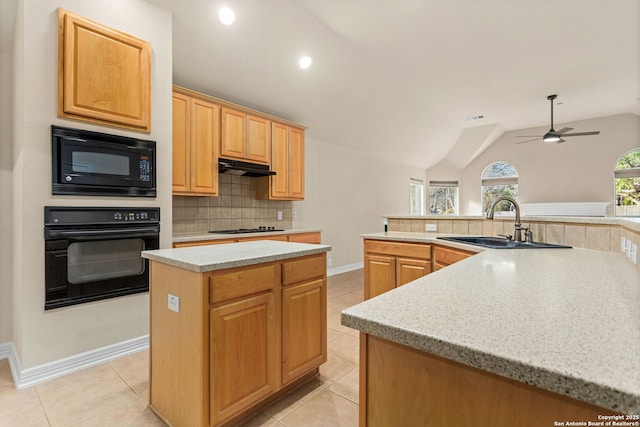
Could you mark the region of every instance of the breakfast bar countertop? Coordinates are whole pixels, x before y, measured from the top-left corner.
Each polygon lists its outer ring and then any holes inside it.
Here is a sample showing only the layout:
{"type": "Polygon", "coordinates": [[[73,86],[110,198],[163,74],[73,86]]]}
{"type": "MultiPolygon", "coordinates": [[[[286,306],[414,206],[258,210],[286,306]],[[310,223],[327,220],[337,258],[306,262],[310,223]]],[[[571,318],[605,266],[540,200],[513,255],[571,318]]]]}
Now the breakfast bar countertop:
{"type": "MultiPolygon", "coordinates": [[[[602,407],[630,414],[640,414],[640,271],[621,254],[582,249],[550,249],[514,250],[488,250],[342,311],[342,324],[368,334],[602,407]]],[[[362,237],[394,239],[391,233],[375,233],[362,237]]],[[[397,233],[396,238],[413,234],[411,241],[421,241],[415,233],[397,233]]],[[[421,235],[423,242],[435,242],[435,235],[421,235]]]]}

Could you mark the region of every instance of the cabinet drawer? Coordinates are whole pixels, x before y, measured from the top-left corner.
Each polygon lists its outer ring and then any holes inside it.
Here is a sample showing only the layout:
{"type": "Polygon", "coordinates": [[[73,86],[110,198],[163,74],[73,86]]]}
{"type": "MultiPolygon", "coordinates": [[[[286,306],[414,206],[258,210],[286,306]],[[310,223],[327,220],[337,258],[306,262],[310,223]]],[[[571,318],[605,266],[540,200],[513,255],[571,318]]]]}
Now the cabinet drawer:
{"type": "Polygon", "coordinates": [[[322,277],[326,275],[326,254],[314,255],[289,261],[283,262],[283,286],[291,285],[291,284],[319,277],[322,277]]]}
{"type": "Polygon", "coordinates": [[[321,244],[321,234],[313,232],[314,233],[306,233],[292,234],[288,236],[288,241],[293,242],[304,243],[317,244],[321,244]]]}
{"type": "Polygon", "coordinates": [[[274,289],[279,280],[280,268],[279,264],[274,264],[255,268],[243,269],[228,273],[219,275],[209,276],[210,303],[214,304],[269,290],[274,289]]]}
{"type": "Polygon", "coordinates": [[[173,247],[176,248],[187,247],[198,246],[209,245],[220,244],[233,243],[237,241],[235,240],[205,240],[203,241],[181,242],[179,242],[173,243],[173,247]]]}
{"type": "Polygon", "coordinates": [[[369,240],[365,240],[364,248],[366,253],[378,253],[388,255],[400,256],[430,260],[431,258],[431,244],[408,243],[404,243],[393,241],[369,240]]]}
{"type": "Polygon", "coordinates": [[[474,252],[470,252],[462,250],[450,248],[446,248],[439,246],[434,246],[434,256],[436,264],[445,265],[449,265],[455,263],[471,256],[475,254],[474,252]]]}

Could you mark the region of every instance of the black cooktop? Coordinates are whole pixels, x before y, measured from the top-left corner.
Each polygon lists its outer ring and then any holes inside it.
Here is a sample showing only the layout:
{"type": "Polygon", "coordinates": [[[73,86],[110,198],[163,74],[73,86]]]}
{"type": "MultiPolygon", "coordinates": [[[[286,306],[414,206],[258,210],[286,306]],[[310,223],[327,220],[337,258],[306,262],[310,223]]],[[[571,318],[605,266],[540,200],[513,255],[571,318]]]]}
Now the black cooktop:
{"type": "Polygon", "coordinates": [[[274,227],[260,227],[258,228],[244,228],[229,230],[215,230],[209,231],[209,233],[220,234],[240,234],[251,233],[268,232],[272,232],[285,231],[282,229],[277,229],[274,227]]]}

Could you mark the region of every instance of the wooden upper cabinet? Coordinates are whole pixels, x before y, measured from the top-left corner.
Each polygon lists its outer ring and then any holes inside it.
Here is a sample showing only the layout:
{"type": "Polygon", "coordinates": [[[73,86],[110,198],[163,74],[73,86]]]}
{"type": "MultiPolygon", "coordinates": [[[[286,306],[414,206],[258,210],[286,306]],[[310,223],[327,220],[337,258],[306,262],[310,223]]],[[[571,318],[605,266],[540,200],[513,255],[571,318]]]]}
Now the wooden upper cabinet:
{"type": "Polygon", "coordinates": [[[245,113],[224,107],[221,110],[221,127],[220,150],[220,157],[237,158],[243,159],[245,155],[245,113]]]}
{"type": "Polygon", "coordinates": [[[257,188],[256,197],[260,199],[289,200],[304,200],[304,131],[300,129],[291,127],[280,123],[272,122],[271,155],[271,170],[275,171],[276,175],[269,177],[265,177],[257,179],[257,188]]]}
{"type": "Polygon", "coordinates": [[[148,42],[89,20],[60,8],[58,12],[58,115],[62,117],[120,127],[145,132],[151,132],[151,48],[148,42]]]}
{"type": "Polygon", "coordinates": [[[289,155],[290,169],[289,167],[290,193],[291,198],[298,200],[304,199],[304,131],[294,128],[290,128],[289,155]]]}
{"type": "Polygon", "coordinates": [[[276,123],[272,123],[272,160],[271,169],[277,174],[269,178],[262,178],[263,181],[271,180],[269,196],[274,199],[287,197],[289,193],[288,188],[289,177],[288,140],[289,127],[276,123]]]}
{"type": "Polygon", "coordinates": [[[222,107],[222,121],[220,144],[220,157],[248,161],[258,163],[269,164],[270,156],[270,120],[225,107],[222,107]]]}
{"type": "Polygon", "coordinates": [[[188,192],[190,189],[190,175],[191,167],[190,163],[191,157],[190,132],[190,98],[184,95],[174,93],[172,97],[172,156],[173,160],[172,177],[172,186],[173,192],[188,192]]]}
{"type": "Polygon", "coordinates": [[[218,173],[217,169],[220,107],[215,104],[174,92],[173,101],[173,193],[179,195],[214,196],[218,195],[218,173]]]}

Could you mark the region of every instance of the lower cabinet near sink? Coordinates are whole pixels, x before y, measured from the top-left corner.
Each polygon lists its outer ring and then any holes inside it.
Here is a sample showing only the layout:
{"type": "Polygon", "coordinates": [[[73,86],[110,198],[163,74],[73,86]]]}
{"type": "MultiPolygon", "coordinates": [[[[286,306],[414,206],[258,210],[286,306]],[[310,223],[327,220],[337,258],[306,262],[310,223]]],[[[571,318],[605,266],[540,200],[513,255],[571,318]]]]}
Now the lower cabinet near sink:
{"type": "Polygon", "coordinates": [[[364,239],[364,298],[369,299],[400,286],[473,255],[476,253],[440,245],[435,245],[424,243],[405,242],[385,240],[364,239]]]}
{"type": "Polygon", "coordinates": [[[365,299],[371,298],[393,289],[432,272],[431,259],[431,244],[410,243],[391,241],[365,239],[364,244],[364,267],[365,299]]]}
{"type": "Polygon", "coordinates": [[[319,365],[327,361],[326,314],[326,253],[274,262],[203,273],[198,273],[156,262],[151,266],[150,407],[171,426],[212,426],[235,425],[262,405],[317,374],[319,365]],[[179,297],[179,303],[171,308],[171,296],[179,297]]]}

